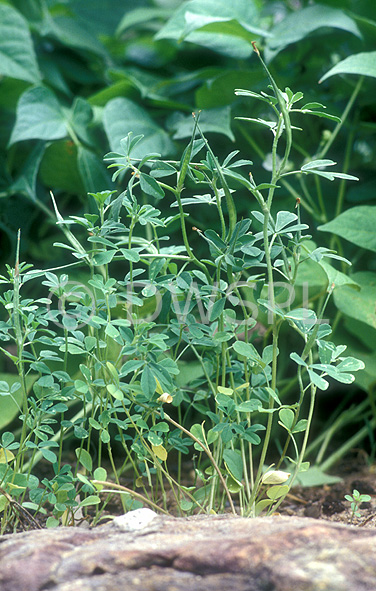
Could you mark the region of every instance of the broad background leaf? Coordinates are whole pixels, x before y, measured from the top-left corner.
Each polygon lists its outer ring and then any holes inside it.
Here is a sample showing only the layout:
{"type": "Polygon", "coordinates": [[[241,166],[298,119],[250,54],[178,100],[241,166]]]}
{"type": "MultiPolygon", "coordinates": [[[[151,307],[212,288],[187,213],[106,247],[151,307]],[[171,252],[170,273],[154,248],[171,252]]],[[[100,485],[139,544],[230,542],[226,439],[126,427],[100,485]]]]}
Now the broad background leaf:
{"type": "Polygon", "coordinates": [[[256,2],[252,1],[234,0],[230,3],[225,0],[192,0],[181,5],[162,29],[157,34],[157,39],[175,39],[179,41],[184,39],[193,43],[204,46],[215,51],[234,57],[245,58],[251,55],[253,51],[250,43],[255,35],[268,35],[267,31],[258,26],[259,18],[259,13],[256,2]]]}
{"type": "Polygon", "coordinates": [[[132,157],[143,157],[147,153],[157,152],[163,156],[174,151],[174,146],[168,135],[150,116],[145,109],[127,98],[119,97],[109,101],[104,108],[103,117],[104,126],[112,151],[117,152],[121,151],[120,140],[127,136],[129,132],[133,132],[134,137],[141,134],[145,136],[139,143],[132,153],[132,157]]]}
{"type": "Polygon", "coordinates": [[[78,146],[77,163],[79,172],[86,191],[87,192],[94,192],[108,189],[111,185],[111,180],[109,175],[102,162],[96,154],[82,146],[78,146]]]}
{"type": "Polygon", "coordinates": [[[47,140],[60,139],[67,135],[66,119],[63,109],[54,94],[48,89],[41,86],[28,89],[21,97],[17,106],[17,110],[16,123],[10,139],[10,145],[19,141],[31,139],[43,139],[47,140]]]}
{"type": "Polygon", "coordinates": [[[80,21],[80,19],[62,16],[54,19],[52,29],[55,36],[65,45],[86,50],[102,55],[106,53],[104,47],[96,38],[91,29],[91,22],[80,21]]]}
{"type": "Polygon", "coordinates": [[[333,295],[336,306],[343,314],[362,322],[376,329],[376,317],[375,313],[376,291],[376,274],[368,271],[362,271],[350,276],[361,288],[359,292],[348,286],[344,286],[334,291],[333,295]]]}
{"type": "Polygon", "coordinates": [[[376,224],[376,206],[358,206],[347,210],[329,222],[318,227],[319,230],[326,232],[331,232],[341,237],[362,248],[376,252],[376,234],[375,230],[376,224]]]}
{"type": "MultiPolygon", "coordinates": [[[[21,412],[15,403],[9,395],[5,396],[0,396],[0,429],[2,429],[12,421],[21,412]]],[[[6,381],[11,387],[15,382],[19,382],[19,376],[14,374],[0,373],[0,381],[6,381]]],[[[22,390],[21,388],[12,395],[22,409],[22,390]]],[[[37,376],[27,376],[26,381],[27,388],[29,391],[37,376]]]]}
{"type": "Polygon", "coordinates": [[[36,196],[36,181],[39,168],[42,159],[45,151],[45,143],[41,141],[37,143],[28,157],[18,176],[10,188],[10,194],[21,193],[35,202],[36,196]]]}
{"type": "MultiPolygon", "coordinates": [[[[226,135],[231,141],[236,141],[231,129],[231,109],[228,105],[222,108],[216,108],[204,110],[200,115],[199,122],[200,127],[203,133],[213,132],[214,133],[220,133],[226,135]]],[[[184,116],[178,120],[174,125],[175,132],[173,138],[178,139],[188,138],[191,137],[194,125],[192,115],[188,116],[184,116]]]]}
{"type": "Polygon", "coordinates": [[[357,25],[353,19],[351,18],[342,10],[325,5],[317,5],[313,6],[309,6],[298,11],[292,13],[282,20],[271,30],[272,36],[267,39],[267,44],[265,52],[265,57],[269,61],[280,51],[290,44],[295,43],[301,40],[320,29],[328,27],[340,29],[353,34],[360,38],[362,37],[357,25]]]}
{"type": "Polygon", "coordinates": [[[14,78],[27,81],[34,83],[38,82],[41,78],[28,25],[24,18],[15,10],[11,6],[0,4],[0,74],[14,78]]]}
{"type": "Polygon", "coordinates": [[[319,82],[321,82],[334,75],[341,74],[351,74],[376,77],[376,51],[371,52],[364,52],[350,56],[338,63],[325,74],[321,78],[319,82]]]}

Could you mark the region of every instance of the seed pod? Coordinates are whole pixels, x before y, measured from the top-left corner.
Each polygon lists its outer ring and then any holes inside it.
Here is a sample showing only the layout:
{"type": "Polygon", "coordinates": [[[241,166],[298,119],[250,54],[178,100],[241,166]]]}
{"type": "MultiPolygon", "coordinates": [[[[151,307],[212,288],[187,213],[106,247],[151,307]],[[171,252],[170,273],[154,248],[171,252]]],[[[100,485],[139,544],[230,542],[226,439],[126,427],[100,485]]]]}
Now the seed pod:
{"type": "Polygon", "coordinates": [[[264,484],[272,485],[281,484],[287,481],[291,474],[280,470],[268,470],[263,476],[261,481],[263,485],[264,484]]]}

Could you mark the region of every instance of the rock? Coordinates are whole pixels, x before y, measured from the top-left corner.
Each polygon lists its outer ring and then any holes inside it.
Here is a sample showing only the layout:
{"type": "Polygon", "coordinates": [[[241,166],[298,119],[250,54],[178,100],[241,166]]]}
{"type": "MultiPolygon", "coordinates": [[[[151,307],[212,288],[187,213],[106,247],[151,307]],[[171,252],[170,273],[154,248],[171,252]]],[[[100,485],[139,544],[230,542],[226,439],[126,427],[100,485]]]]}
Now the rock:
{"type": "Polygon", "coordinates": [[[161,517],[151,513],[126,514],[118,523],[114,522],[88,530],[77,528],[61,528],[53,530],[39,530],[0,537],[0,591],[123,591],[127,589],[135,591],[248,591],[374,591],[376,587],[376,529],[364,529],[305,518],[287,517],[261,517],[254,520],[229,516],[200,516],[185,518],[161,517]]]}

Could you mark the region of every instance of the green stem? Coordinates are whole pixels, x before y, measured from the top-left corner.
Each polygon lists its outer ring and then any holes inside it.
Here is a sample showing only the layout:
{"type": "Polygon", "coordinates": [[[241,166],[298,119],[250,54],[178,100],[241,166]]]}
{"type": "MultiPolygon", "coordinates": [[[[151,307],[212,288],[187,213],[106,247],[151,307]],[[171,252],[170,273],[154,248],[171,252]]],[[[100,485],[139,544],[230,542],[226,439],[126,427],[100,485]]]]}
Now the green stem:
{"type": "Polygon", "coordinates": [[[206,138],[203,134],[201,130],[198,125],[198,129],[202,138],[205,143],[207,150],[213,160],[225,196],[228,213],[229,223],[229,227],[227,235],[228,240],[232,236],[236,225],[237,219],[237,214],[236,209],[231,192],[228,185],[224,175],[221,167],[217,158],[214,154],[206,138]]]}
{"type": "Polygon", "coordinates": [[[210,279],[210,275],[207,268],[205,264],[203,264],[200,260],[196,258],[190,246],[186,230],[184,210],[183,209],[180,193],[176,193],[176,197],[178,204],[181,228],[183,240],[186,250],[191,260],[195,262],[204,272],[209,281],[210,279]]]}
{"type": "MultiPolygon", "coordinates": [[[[276,84],[274,79],[262,58],[258,49],[255,42],[252,42],[253,48],[257,55],[261,63],[263,68],[267,74],[271,83],[275,95],[278,101],[278,105],[280,109],[282,116],[286,133],[286,143],[285,152],[278,170],[278,176],[282,173],[288,160],[291,151],[292,143],[292,131],[289,113],[288,112],[285,99],[280,90],[276,84]]],[[[280,138],[276,135],[277,142],[280,138]]],[[[282,129],[278,132],[280,133],[284,130],[282,129]]]]}
{"type": "MultiPolygon", "coordinates": [[[[349,134],[347,138],[345,155],[343,167],[343,172],[346,173],[348,171],[352,154],[352,149],[355,135],[356,131],[356,125],[353,125],[352,129],[349,134]]],[[[345,180],[341,180],[339,185],[337,201],[335,214],[335,218],[339,216],[342,210],[345,197],[347,184],[345,180]]],[[[330,248],[333,249],[335,241],[334,236],[332,236],[330,244],[330,248]]]]}
{"type": "Polygon", "coordinates": [[[351,449],[357,446],[368,434],[371,429],[376,429],[376,419],[372,419],[370,422],[357,432],[354,436],[349,439],[323,462],[320,466],[320,468],[324,473],[341,458],[351,449]]]}
{"type": "Polygon", "coordinates": [[[358,81],[348,102],[342,114],[340,123],[339,121],[329,139],[325,145],[316,157],[318,159],[322,159],[327,153],[336,138],[344,123],[358,95],[361,89],[364,80],[364,76],[361,76],[358,81]]]}
{"type": "Polygon", "coordinates": [[[215,460],[208,447],[198,439],[189,431],[175,421],[164,412],[164,418],[169,422],[182,431],[188,436],[192,439],[201,447],[208,457],[218,475],[219,478],[226,493],[230,506],[232,513],[236,516],[236,511],[233,503],[231,495],[229,491],[225,480],[215,460]]]}
{"type": "MultiPolygon", "coordinates": [[[[311,395],[309,411],[307,419],[307,424],[298,460],[295,466],[294,472],[291,479],[289,483],[289,487],[291,488],[300,470],[301,465],[303,461],[308,440],[315,404],[315,400],[316,388],[312,383],[311,388],[311,395]]],[[[275,511],[283,501],[287,495],[281,497],[273,508],[273,511],[275,511]]]]}
{"type": "Polygon", "coordinates": [[[13,303],[13,314],[15,335],[17,347],[17,367],[21,382],[22,394],[23,420],[20,441],[20,452],[16,455],[15,471],[15,475],[20,468],[23,461],[24,455],[23,447],[27,437],[27,422],[29,411],[28,406],[26,381],[23,357],[24,338],[22,332],[20,320],[20,293],[21,281],[19,271],[20,238],[22,233],[18,229],[17,240],[16,259],[15,263],[14,276],[13,303]]]}
{"type": "Polygon", "coordinates": [[[113,492],[113,489],[130,494],[132,496],[140,500],[154,509],[164,514],[168,515],[168,512],[160,507],[152,501],[139,493],[122,485],[117,484],[106,481],[92,480],[93,485],[94,484],[111,487],[110,490],[101,490],[101,492],[113,492]]]}

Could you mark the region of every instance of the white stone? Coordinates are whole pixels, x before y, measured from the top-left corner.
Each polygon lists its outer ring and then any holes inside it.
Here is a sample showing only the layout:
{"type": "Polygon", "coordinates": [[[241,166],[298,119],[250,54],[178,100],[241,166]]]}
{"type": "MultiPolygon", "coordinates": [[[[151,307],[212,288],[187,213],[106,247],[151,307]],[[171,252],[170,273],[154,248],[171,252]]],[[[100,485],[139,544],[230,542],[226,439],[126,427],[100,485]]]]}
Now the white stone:
{"type": "Polygon", "coordinates": [[[148,527],[155,518],[158,517],[157,513],[147,508],[141,508],[129,512],[120,516],[115,517],[113,520],[113,524],[119,529],[126,531],[134,531],[141,530],[148,527]]]}

